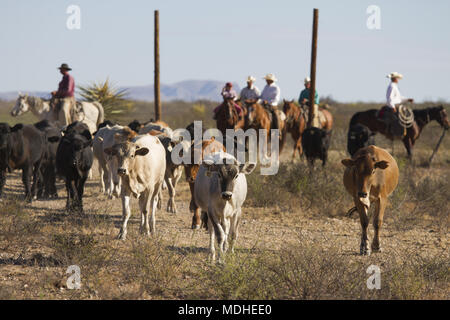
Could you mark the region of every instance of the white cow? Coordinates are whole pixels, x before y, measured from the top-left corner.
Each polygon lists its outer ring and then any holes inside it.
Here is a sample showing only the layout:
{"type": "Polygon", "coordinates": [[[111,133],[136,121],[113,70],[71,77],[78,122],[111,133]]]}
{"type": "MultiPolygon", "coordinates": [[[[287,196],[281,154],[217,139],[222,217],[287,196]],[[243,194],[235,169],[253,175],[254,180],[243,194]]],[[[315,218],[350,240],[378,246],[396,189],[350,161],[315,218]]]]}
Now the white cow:
{"type": "Polygon", "coordinates": [[[141,215],[141,232],[149,236],[155,233],[155,218],[158,199],[158,195],[163,184],[166,166],[165,149],[158,138],[150,135],[140,135],[131,140],[113,146],[104,150],[105,153],[116,157],[118,162],[118,173],[121,177],[122,181],[122,193],[123,223],[118,238],[125,241],[127,233],[127,224],[131,215],[130,204],[131,195],[139,199],[139,204],[141,215]],[[151,225],[149,227],[149,212],[150,214],[151,225]]]}
{"type": "Polygon", "coordinates": [[[104,150],[112,147],[116,144],[133,138],[138,135],[133,131],[130,128],[118,125],[110,126],[108,125],[98,130],[94,137],[93,144],[93,150],[95,159],[98,161],[98,169],[100,177],[101,188],[101,192],[107,195],[111,200],[114,196],[119,198],[120,192],[120,178],[117,174],[117,161],[115,157],[105,154],[104,150]]]}
{"type": "Polygon", "coordinates": [[[245,175],[251,173],[255,167],[254,163],[239,164],[233,156],[223,152],[221,152],[205,157],[196,177],[194,189],[194,200],[203,212],[207,212],[208,222],[208,228],[210,236],[210,259],[215,262],[215,237],[217,237],[219,252],[219,261],[221,262],[224,254],[227,250],[228,246],[228,236],[230,236],[230,248],[233,253],[234,246],[238,233],[238,228],[241,215],[241,208],[246,198],[247,190],[247,183],[245,175]],[[232,164],[227,164],[224,160],[229,158],[232,164]]]}

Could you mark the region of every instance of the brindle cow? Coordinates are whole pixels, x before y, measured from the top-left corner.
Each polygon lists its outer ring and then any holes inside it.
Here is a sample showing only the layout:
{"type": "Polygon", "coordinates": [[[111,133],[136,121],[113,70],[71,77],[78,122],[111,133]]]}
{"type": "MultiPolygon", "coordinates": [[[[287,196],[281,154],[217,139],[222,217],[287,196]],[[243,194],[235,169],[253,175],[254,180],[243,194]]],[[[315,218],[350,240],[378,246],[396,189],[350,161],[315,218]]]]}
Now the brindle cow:
{"type": "Polygon", "coordinates": [[[365,255],[370,255],[367,232],[370,219],[368,213],[371,203],[375,203],[375,210],[373,218],[374,231],[374,236],[371,247],[373,252],[377,252],[381,251],[380,242],[380,231],[382,224],[388,196],[394,191],[397,185],[399,176],[399,170],[396,161],[386,150],[372,145],[361,149],[355,153],[352,159],[346,159],[342,160],[342,164],[347,167],[344,173],[344,185],[348,192],[353,196],[355,207],[350,212],[357,210],[359,214],[362,228],[362,232],[360,250],[360,254],[365,255]]]}
{"type": "MultiPolygon", "coordinates": [[[[191,193],[190,210],[194,212],[192,222],[192,229],[200,229],[202,224],[201,217],[201,211],[199,207],[195,204],[194,197],[194,185],[195,181],[200,165],[198,164],[194,164],[194,150],[200,147],[200,144],[195,144],[190,147],[191,159],[191,164],[185,164],[185,171],[186,179],[189,184],[191,193]]],[[[202,141],[201,148],[201,159],[203,160],[206,155],[210,155],[214,153],[222,151],[226,152],[225,146],[214,138],[202,141]]]]}

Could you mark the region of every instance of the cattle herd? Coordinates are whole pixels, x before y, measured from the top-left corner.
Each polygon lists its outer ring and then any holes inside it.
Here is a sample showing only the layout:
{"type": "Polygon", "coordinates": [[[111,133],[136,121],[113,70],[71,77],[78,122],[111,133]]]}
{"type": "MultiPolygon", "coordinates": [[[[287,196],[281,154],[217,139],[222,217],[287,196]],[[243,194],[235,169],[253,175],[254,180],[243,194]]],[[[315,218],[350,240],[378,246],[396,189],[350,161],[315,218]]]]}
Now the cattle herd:
{"type": "MultiPolygon", "coordinates": [[[[141,123],[136,120],[125,126],[108,121],[101,123],[95,132],[91,132],[85,123],[75,122],[62,129],[45,119],[33,125],[16,125],[12,127],[5,123],[0,123],[0,198],[6,181],[6,173],[22,169],[22,180],[25,187],[25,199],[29,202],[39,198],[57,198],[56,179],[64,179],[67,195],[66,210],[83,213],[83,195],[86,180],[90,177],[94,159],[98,164],[101,192],[111,199],[115,197],[122,200],[123,218],[119,238],[127,239],[127,224],[131,214],[130,198],[137,198],[141,215],[141,234],[150,235],[155,232],[155,212],[162,207],[162,190],[167,189],[169,196],[166,208],[169,213],[177,213],[175,198],[177,185],[184,171],[191,193],[190,209],[193,213],[191,228],[195,229],[206,228],[210,235],[210,258],[215,261],[215,245],[217,241],[220,262],[228,248],[232,251],[237,237],[242,208],[247,192],[246,175],[254,171],[255,163],[239,163],[234,156],[227,153],[224,144],[214,138],[198,141],[175,138],[174,131],[163,121],[141,123]],[[192,160],[188,163],[174,163],[172,152],[182,153],[192,160]],[[201,165],[193,161],[195,148],[201,149],[201,165]]],[[[348,131],[348,151],[353,157],[341,161],[345,168],[344,185],[354,200],[355,206],[354,211],[359,211],[362,227],[361,254],[370,254],[367,237],[368,213],[371,203],[375,203],[374,234],[371,251],[380,251],[379,233],[388,196],[396,187],[399,174],[396,162],[388,152],[373,145],[373,135],[368,128],[362,125],[355,125],[348,131]]],[[[296,149],[303,150],[310,164],[318,157],[325,165],[332,131],[309,127],[303,131],[301,143],[294,146],[294,156],[296,149]]],[[[185,129],[192,133],[193,123],[185,129]]]]}

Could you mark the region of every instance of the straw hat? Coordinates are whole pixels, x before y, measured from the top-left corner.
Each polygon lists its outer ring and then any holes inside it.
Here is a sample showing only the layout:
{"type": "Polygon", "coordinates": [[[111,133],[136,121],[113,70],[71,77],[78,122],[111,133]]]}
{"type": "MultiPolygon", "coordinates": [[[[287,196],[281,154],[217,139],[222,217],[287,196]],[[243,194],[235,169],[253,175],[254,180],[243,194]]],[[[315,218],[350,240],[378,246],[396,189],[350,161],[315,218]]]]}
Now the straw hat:
{"type": "Polygon", "coordinates": [[[257,80],[252,76],[250,76],[252,75],[248,76],[247,81],[248,82],[253,82],[257,80]]]}
{"type": "Polygon", "coordinates": [[[310,77],[307,76],[304,80],[304,82],[305,84],[311,82],[311,81],[310,77]]]}
{"type": "Polygon", "coordinates": [[[392,79],[397,78],[402,79],[403,77],[403,75],[397,72],[394,72],[390,73],[388,76],[387,74],[387,78],[392,79]]]}
{"type": "Polygon", "coordinates": [[[268,80],[275,81],[273,82],[277,81],[277,80],[274,74],[268,74],[262,79],[268,80]]]}

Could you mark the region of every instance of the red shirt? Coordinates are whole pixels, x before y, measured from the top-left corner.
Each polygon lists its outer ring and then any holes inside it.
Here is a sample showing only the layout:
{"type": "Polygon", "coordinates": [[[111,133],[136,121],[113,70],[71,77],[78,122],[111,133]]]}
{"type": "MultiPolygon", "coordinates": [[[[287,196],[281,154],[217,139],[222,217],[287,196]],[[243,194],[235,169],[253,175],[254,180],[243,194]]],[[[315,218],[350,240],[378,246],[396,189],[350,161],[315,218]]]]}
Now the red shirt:
{"type": "Polygon", "coordinates": [[[68,73],[66,73],[59,84],[58,90],[56,94],[57,97],[62,98],[70,97],[74,97],[75,85],[74,78],[68,73]]]}

